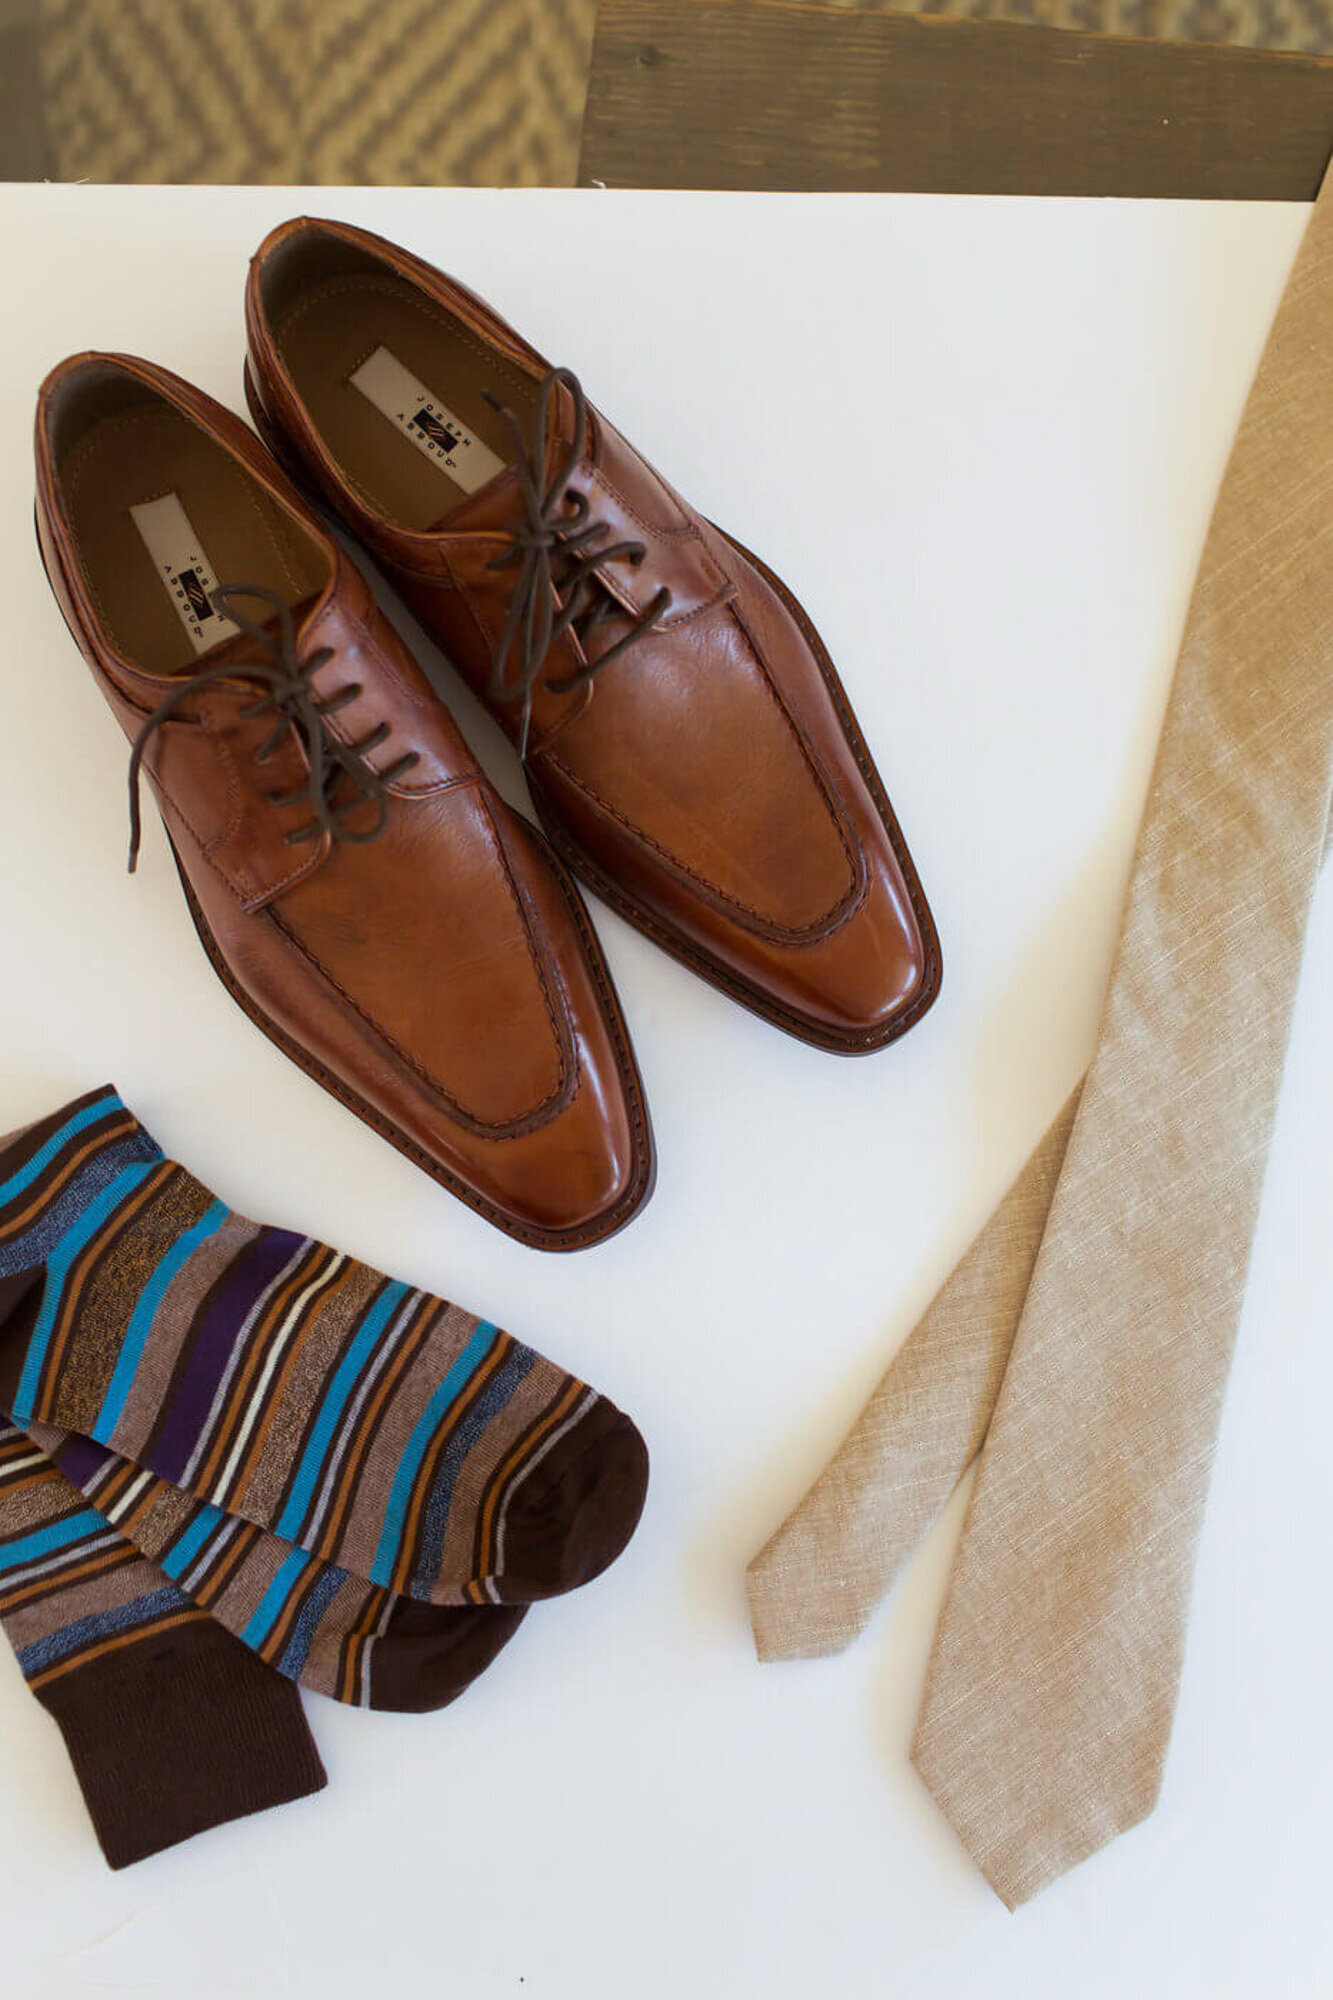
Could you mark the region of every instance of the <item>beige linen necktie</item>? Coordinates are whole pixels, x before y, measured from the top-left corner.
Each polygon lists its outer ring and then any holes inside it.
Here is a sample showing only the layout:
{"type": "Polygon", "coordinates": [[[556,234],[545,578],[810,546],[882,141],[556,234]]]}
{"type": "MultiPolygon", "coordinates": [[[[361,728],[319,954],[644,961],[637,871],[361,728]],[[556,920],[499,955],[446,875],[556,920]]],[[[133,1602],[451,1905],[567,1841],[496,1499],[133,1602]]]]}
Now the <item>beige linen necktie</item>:
{"type": "Polygon", "coordinates": [[[1272,1126],[1308,914],[1325,838],[1333,761],[1333,173],[1315,208],[1250,394],[1208,532],[1134,861],[1126,914],[1095,1055],[1085,1081],[904,1346],[842,1449],[749,1570],[751,1613],[761,1659],[833,1653],[854,1637],[978,1450],[978,1476],[934,1645],[912,1758],[994,1889],[1011,1908],[1148,1814],[1156,1801],[1175,1703],[1195,1553],[1272,1126]]]}

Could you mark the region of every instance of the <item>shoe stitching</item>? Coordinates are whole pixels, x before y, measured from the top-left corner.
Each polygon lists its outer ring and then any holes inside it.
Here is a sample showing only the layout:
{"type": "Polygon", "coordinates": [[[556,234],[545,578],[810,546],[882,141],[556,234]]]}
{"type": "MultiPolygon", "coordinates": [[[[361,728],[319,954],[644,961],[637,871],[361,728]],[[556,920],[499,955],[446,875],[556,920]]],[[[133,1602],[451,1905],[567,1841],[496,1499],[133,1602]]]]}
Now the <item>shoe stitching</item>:
{"type": "Polygon", "coordinates": [[[537,754],[556,769],[597,808],[666,860],[676,871],[698,884],[746,921],[746,928],[756,929],[778,942],[805,943],[820,940],[851,917],[866,899],[869,883],[863,860],[850,839],[843,812],[801,732],[781,700],[746,623],[734,605],[730,608],[748,644],[772,701],[794,741],[837,834],[848,867],[849,885],[824,913],[798,929],[778,923],[683,860],[574,773],[562,758],[542,748],[537,754]]]}
{"type": "MultiPolygon", "coordinates": [[[[364,611],[358,611],[339,599],[331,600],[316,611],[317,620],[331,613],[353,625],[377,655],[375,667],[391,681],[393,691],[409,706],[415,705],[413,693],[392,662],[382,660],[380,640],[375,627],[378,621],[387,622],[372,599],[364,611]]],[[[404,781],[387,784],[384,789],[391,795],[409,800],[437,796],[462,786],[480,784],[483,775],[478,768],[415,785],[404,781]]],[[[329,722],[330,731],[340,742],[350,746],[353,739],[340,728],[337,718],[329,722]]],[[[395,724],[399,735],[412,745],[412,731],[395,724]]],[[[430,690],[432,700],[438,700],[430,690]]]]}
{"type": "Polygon", "coordinates": [[[942,972],[937,932],[912,859],[831,659],[807,613],[781,579],[724,529],[717,532],[770,584],[796,620],[806,638],[900,868],[924,947],[921,987],[913,999],[882,1028],[847,1034],[832,1033],[776,1000],[763,986],[750,982],[665,922],[611,879],[579,848],[555,816],[541,815],[546,832],[564,861],[628,922],[701,977],[761,1017],[818,1046],[847,1055],[875,1052],[899,1039],[927,1013],[938,996],[942,972]]]}
{"type": "MultiPolygon", "coordinates": [[[[223,459],[222,475],[239,490],[278,559],[293,591],[300,590],[302,579],[294,567],[293,539],[283,523],[282,540],[253,489],[257,479],[252,467],[237,464],[232,447],[215,435],[213,426],[191,410],[157,391],[157,400],[147,408],[100,420],[96,437],[85,436],[67,453],[62,478],[71,496],[80,491],[95,463],[112,445],[107,432],[119,433],[150,423],[160,424],[167,414],[199,430],[217,446],[223,459]]],[[[79,546],[71,522],[71,538],[79,546]]]]}
{"type": "MultiPolygon", "coordinates": [[[[937,994],[940,968],[934,928],[914,866],[868,754],[861,747],[845,696],[839,698],[826,650],[803,608],[786,587],[732,536],[718,528],[727,544],[769,582],[795,619],[811,648],[858,768],[869,789],[896,860],[902,871],[925,947],[922,990],[916,1001],[895,1019],[893,1038],[911,1026],[929,1008],[937,994]]],[[[778,1022],[794,1024],[804,1033],[802,1018],[772,1002],[764,993],[685,944],[683,938],[651,917],[638,901],[617,888],[558,825],[547,822],[547,832],[563,857],[630,921],[734,997],[778,1022]]],[[[418,576],[397,558],[385,558],[419,585],[454,589],[483,639],[486,633],[466,590],[445,555],[443,579],[418,576]]],[[[537,754],[568,774],[578,789],[582,789],[562,761],[541,746],[537,754]]],[[[856,1038],[838,1038],[837,1046],[850,1046],[856,1038]]],[[[628,831],[642,835],[642,830],[625,821],[628,831]]],[[[869,1035],[858,1039],[877,1045],[869,1035]]],[[[618,817],[609,805],[603,809],[618,817]]]]}
{"type": "MultiPolygon", "coordinates": [[[[705,558],[725,579],[725,574],[705,546],[694,522],[689,518],[683,503],[677,502],[686,517],[679,527],[666,527],[649,521],[626,496],[599,461],[595,451],[588,454],[589,469],[636,524],[660,540],[694,540],[698,542],[705,558]]],[[[655,469],[643,461],[649,472],[668,493],[669,498],[675,497],[655,469]]],[[[633,452],[634,448],[621,438],[627,451],[633,452]]]]}
{"type": "MultiPolygon", "coordinates": [[[[261,879],[239,854],[230,859],[230,872],[212,859],[215,850],[241,833],[246,802],[257,802],[255,791],[241,780],[234,750],[223,735],[217,719],[217,708],[206,696],[200,707],[200,723],[223,770],[234,813],[226,829],[201,847],[204,856],[233,890],[241,890],[243,906],[251,910],[259,899],[267,899],[293,887],[320,866],[328,858],[328,836],[322,837],[310,854],[295,859],[289,871],[274,880],[261,879]]],[[[196,839],[200,838],[184,815],[175,808],[196,839]]]]}
{"type": "MultiPolygon", "coordinates": [[[[803,607],[781,580],[730,534],[719,528],[722,538],[770,584],[790,612],[809,643],[856,764],[868,788],[905,883],[924,946],[922,990],[906,1010],[894,1016],[890,1033],[819,1037],[831,1048],[882,1047],[908,1030],[930,1008],[938,994],[941,967],[936,932],[912,859],[821,640],[803,607]]],[[[810,1023],[776,1002],[762,988],[745,981],[664,924],[595,866],[555,819],[542,815],[547,835],[563,860],[595,888],[611,907],[710,982],[765,1017],[810,1039],[810,1023]]],[[[398,567],[418,585],[455,590],[484,638],[484,631],[466,592],[445,557],[446,578],[421,577],[396,558],[384,557],[391,567],[398,567]]],[[[390,1128],[362,1109],[358,1113],[413,1157],[422,1157],[390,1128]]],[[[636,1101],[633,1108],[636,1136],[642,1130],[636,1101]]],[[[484,1212],[488,1212],[470,1192],[463,1197],[484,1212]]],[[[326,1081],[326,1086],[357,1108],[356,1103],[326,1081]]],[[[607,991],[600,973],[596,974],[599,991],[607,991]]],[[[263,405],[256,385],[254,400],[263,405]]]]}
{"type": "Polygon", "coordinates": [[[633,1215],[651,1189],[652,1155],[640,1082],[616,998],[586,915],[558,857],[552,856],[556,880],[577,929],[610,1033],[631,1120],[638,1164],[634,1182],[619,1203],[603,1217],[570,1231],[547,1231],[515,1220],[457,1173],[450,1170],[307,1051],[259,1007],[239,985],[214,939],[173,848],[188,908],[205,954],[221,984],[241,1009],[295,1065],[439,1184],[445,1186],[471,1209],[516,1239],[535,1247],[572,1249],[603,1241],[633,1215]]]}
{"type": "Polygon", "coordinates": [[[509,861],[487,803],[482,801],[490,832],[519,921],[528,955],[538,980],[557,1057],[557,1080],[541,1102],[513,1118],[490,1121],[471,1111],[352,994],[280,912],[270,907],[266,911],[281,933],[399,1059],[447,1106],[459,1123],[479,1136],[499,1141],[523,1137],[545,1125],[570,1102],[575,1081],[572,1036],[563,1009],[558,1016],[545,969],[536,950],[529,921],[513,879],[509,861]]]}
{"type": "MultiPolygon", "coordinates": [[[[423,318],[459,340],[481,358],[513,374],[526,400],[530,403],[536,390],[532,377],[513,360],[493,348],[444,305],[421,295],[420,281],[399,273],[394,277],[352,278],[332,280],[312,288],[271,324],[275,342],[289,327],[338,294],[377,292],[411,308],[423,318]]],[[[284,365],[290,374],[290,365],[284,360],[284,365]]]]}

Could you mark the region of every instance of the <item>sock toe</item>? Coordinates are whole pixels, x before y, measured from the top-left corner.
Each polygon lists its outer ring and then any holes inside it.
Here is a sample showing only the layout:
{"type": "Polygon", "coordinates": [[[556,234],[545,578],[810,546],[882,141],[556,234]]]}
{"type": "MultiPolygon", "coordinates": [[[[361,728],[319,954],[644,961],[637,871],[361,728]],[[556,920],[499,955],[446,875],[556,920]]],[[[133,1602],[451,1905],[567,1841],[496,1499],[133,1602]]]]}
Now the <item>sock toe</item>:
{"type": "Polygon", "coordinates": [[[418,1713],[438,1710],[458,1698],[485,1670],[514,1635],[526,1614],[526,1606],[438,1607],[400,1597],[372,1656],[368,1705],[378,1709],[418,1713]]]}
{"type": "Polygon", "coordinates": [[[649,1463],[645,1442],[632,1422],[605,1398],[598,1397],[514,1494],[507,1511],[501,1570],[494,1584],[504,1602],[525,1602],[570,1591],[598,1575],[622,1552],[636,1528],[646,1497],[649,1463]]]}

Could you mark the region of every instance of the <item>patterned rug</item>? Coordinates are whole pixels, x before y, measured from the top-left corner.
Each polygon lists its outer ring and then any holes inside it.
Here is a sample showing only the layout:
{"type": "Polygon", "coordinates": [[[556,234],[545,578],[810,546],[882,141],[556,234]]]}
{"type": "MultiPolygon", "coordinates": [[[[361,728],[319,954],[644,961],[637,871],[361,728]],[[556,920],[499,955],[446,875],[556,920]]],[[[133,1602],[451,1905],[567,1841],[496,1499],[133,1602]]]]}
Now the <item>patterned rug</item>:
{"type": "Polygon", "coordinates": [[[28,0],[50,178],[149,183],[569,185],[574,179],[596,0],[28,0]]]}
{"type": "MultiPolygon", "coordinates": [[[[0,177],[133,182],[345,184],[571,185],[575,180],[586,75],[597,0],[0,0],[0,177]]],[[[927,11],[1018,20],[1086,30],[1319,51],[1333,49],[1333,0],[936,0],[927,11]]],[[[888,10],[884,0],[841,0],[842,4],[888,10]]]]}

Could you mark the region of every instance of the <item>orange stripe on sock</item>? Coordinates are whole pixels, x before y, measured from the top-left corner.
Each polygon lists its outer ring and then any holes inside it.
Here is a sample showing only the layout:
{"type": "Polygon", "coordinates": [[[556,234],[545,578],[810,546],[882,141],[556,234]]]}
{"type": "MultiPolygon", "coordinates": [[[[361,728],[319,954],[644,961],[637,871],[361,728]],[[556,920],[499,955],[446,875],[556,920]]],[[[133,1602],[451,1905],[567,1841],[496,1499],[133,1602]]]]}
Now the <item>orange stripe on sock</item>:
{"type": "Polygon", "coordinates": [[[557,1426],[587,1391],[587,1385],[580,1380],[571,1378],[569,1385],[546,1415],[498,1469],[492,1478],[479,1522],[476,1549],[476,1564],[479,1577],[486,1576],[492,1552],[491,1545],[495,1521],[502,1498],[511,1478],[550,1430],[557,1426]]]}
{"type": "Polygon", "coordinates": [[[169,1617],[118,1635],[57,1663],[29,1681],[28,1685],[34,1691],[69,1672],[82,1667],[150,1636],[154,1638],[178,1626],[204,1618],[208,1614],[191,1607],[169,1617]]]}
{"type": "Polygon", "coordinates": [[[355,1704],[365,1647],[379,1622],[392,1593],[381,1587],[372,1587],[363,1614],[350,1628],[347,1638],[343,1672],[341,1677],[338,1698],[348,1704],[355,1704]]]}
{"type": "Polygon", "coordinates": [[[437,1310],[424,1313],[414,1332],[404,1339],[397,1354],[390,1363],[370,1403],[364,1411],[344,1461],[343,1471],[331,1505],[329,1521],[317,1545],[317,1553],[326,1561],[332,1560],[340,1540],[379,1416],[404,1374],[421,1353],[438,1316],[438,1303],[432,1301],[437,1310]]]}
{"type": "Polygon", "coordinates": [[[52,1202],[69,1180],[94,1153],[135,1129],[136,1121],[130,1116],[126,1116],[109,1128],[85,1140],[54,1179],[46,1183],[23,1211],[0,1231],[0,1242],[18,1233],[37,1215],[52,1202]]]}
{"type": "Polygon", "coordinates": [[[466,1387],[419,1469],[405,1523],[399,1558],[393,1574],[393,1588],[400,1594],[405,1594],[415,1566],[417,1541],[421,1516],[436,1475],[441,1454],[464,1416],[513,1347],[512,1337],[500,1331],[493,1349],[466,1387]]]}
{"type": "Polygon", "coordinates": [[[52,1595],[93,1575],[116,1569],[142,1559],[139,1551],[127,1545],[124,1549],[103,1551],[85,1560],[73,1568],[56,1571],[50,1576],[34,1580],[7,1594],[0,1594],[0,1610],[7,1612],[47,1594],[52,1595]]]}
{"type": "Polygon", "coordinates": [[[231,1435],[238,1418],[243,1417],[249,1400],[248,1393],[263,1364],[268,1341],[301,1292],[313,1282],[321,1261],[334,1255],[325,1245],[312,1245],[310,1251],[271,1302],[259,1324],[252,1329],[248,1352],[229,1390],[224,1408],[220,1411],[214,1436],[204,1461],[192,1483],[197,1491],[208,1496],[216,1504],[223,1504],[211,1488],[230,1450],[231,1435]]]}
{"type": "Polygon", "coordinates": [[[319,1308],[297,1332],[272,1384],[264,1408],[232,1482],[227,1503],[232,1511],[238,1511],[257,1469],[273,1423],[297,1363],[323,1315],[355,1276],[358,1267],[349,1261],[315,1303],[319,1308]]]}
{"type": "Polygon", "coordinates": [[[107,1219],[102,1229],[85,1247],[64,1286],[57,1322],[42,1366],[34,1416],[47,1421],[59,1421],[52,1413],[58,1406],[48,1399],[58,1380],[72,1325],[89,1272],[97,1265],[110,1243],[127,1229],[178,1170],[174,1163],[164,1160],[145,1179],[126,1202],[121,1204],[107,1219]]]}
{"type": "Polygon", "coordinates": [[[252,1551],[262,1536],[263,1531],[249,1523],[230,1542],[218,1561],[217,1568],[194,1589],[190,1593],[197,1603],[206,1607],[214,1603],[230,1581],[242,1562],[252,1551]]]}

